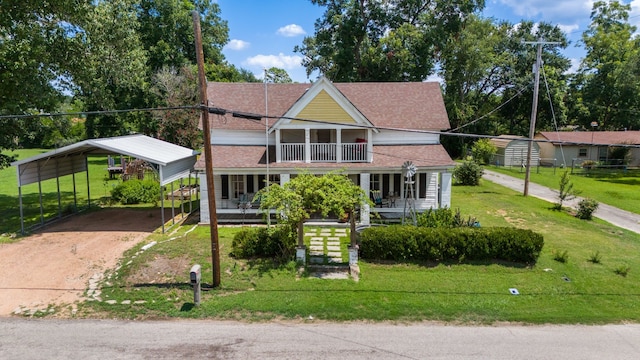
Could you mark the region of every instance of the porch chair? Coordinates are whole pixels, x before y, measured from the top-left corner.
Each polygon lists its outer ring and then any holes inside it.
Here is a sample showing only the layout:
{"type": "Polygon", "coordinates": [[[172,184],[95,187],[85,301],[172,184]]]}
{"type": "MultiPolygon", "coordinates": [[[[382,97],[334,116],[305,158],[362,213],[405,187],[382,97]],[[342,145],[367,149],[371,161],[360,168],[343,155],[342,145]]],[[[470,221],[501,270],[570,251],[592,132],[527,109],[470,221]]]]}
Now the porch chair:
{"type": "Polygon", "coordinates": [[[383,207],[388,206],[388,201],[387,199],[383,199],[382,194],[380,190],[371,190],[372,195],[374,203],[376,207],[383,207]]]}

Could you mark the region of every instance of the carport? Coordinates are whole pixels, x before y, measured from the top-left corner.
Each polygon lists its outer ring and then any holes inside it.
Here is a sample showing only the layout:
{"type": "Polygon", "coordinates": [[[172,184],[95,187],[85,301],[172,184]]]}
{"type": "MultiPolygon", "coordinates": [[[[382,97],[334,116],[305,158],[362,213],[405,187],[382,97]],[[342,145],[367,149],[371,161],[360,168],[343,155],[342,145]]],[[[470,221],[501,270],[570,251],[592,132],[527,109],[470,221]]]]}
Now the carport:
{"type": "MultiPolygon", "coordinates": [[[[158,174],[163,200],[164,198],[164,186],[175,181],[190,176],[199,152],[194,150],[143,135],[138,134],[125,136],[87,140],[83,141],[12,163],[17,169],[21,230],[24,234],[24,221],[22,191],[23,186],[37,182],[39,186],[40,210],[41,224],[44,224],[41,181],[55,178],[57,183],[59,218],[62,212],[61,206],[59,177],[72,174],[74,201],[77,205],[75,173],[84,171],[87,175],[87,192],[89,207],[91,203],[88,166],[88,156],[95,155],[124,155],[143,160],[150,164],[158,174]]],[[[164,201],[162,201],[162,228],[164,233],[164,201]]]]}

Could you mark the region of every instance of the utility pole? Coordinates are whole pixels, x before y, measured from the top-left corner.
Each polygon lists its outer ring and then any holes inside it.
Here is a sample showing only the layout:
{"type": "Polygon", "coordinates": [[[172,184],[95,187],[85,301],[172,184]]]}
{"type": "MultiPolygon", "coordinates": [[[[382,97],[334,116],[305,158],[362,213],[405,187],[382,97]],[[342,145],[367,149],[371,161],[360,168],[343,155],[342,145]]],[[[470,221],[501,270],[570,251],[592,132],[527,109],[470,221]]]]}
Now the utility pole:
{"type": "Polygon", "coordinates": [[[536,62],[534,67],[535,77],[533,100],[530,125],[529,137],[527,153],[524,187],[523,195],[528,197],[531,165],[531,160],[534,136],[535,136],[535,127],[537,115],[538,98],[541,62],[542,48],[543,45],[559,45],[559,42],[549,42],[539,39],[538,41],[532,42],[521,42],[524,44],[534,44],[538,46],[537,51],[536,62]]]}
{"type": "Polygon", "coordinates": [[[211,142],[211,137],[208,111],[207,96],[207,83],[204,68],[204,58],[202,44],[200,21],[199,13],[193,10],[192,14],[194,26],[196,51],[198,72],[201,107],[202,115],[201,114],[202,121],[204,144],[205,167],[209,210],[211,243],[212,265],[213,278],[212,287],[218,287],[220,284],[220,261],[218,228],[213,173],[211,142]]]}

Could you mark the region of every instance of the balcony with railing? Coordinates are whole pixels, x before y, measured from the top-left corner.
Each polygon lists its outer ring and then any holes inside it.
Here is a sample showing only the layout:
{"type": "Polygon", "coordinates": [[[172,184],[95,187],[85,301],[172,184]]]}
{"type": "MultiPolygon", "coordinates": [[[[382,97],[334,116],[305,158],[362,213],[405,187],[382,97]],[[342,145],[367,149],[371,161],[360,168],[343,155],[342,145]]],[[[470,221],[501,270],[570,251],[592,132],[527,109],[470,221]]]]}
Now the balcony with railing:
{"type": "Polygon", "coordinates": [[[305,143],[280,143],[281,151],[281,162],[368,162],[367,143],[342,143],[339,147],[337,143],[313,143],[309,144],[308,155],[305,149],[305,143]]]}

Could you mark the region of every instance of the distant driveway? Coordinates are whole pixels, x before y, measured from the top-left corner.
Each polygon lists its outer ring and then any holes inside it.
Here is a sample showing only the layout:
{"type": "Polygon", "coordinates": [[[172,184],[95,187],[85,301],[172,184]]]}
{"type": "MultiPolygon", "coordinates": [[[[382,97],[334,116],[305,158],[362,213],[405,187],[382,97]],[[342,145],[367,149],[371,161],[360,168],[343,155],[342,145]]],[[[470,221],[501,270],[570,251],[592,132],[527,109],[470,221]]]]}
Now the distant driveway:
{"type": "MultiPolygon", "coordinates": [[[[640,215],[616,208],[606,204],[600,203],[598,209],[594,212],[593,216],[601,219],[619,227],[638,233],[640,233],[640,215]]],[[[483,179],[487,180],[512,189],[521,193],[524,193],[524,180],[510,176],[491,171],[485,169],[483,179]]],[[[558,192],[543,186],[529,182],[529,195],[554,203],[558,201],[558,192]]],[[[577,204],[583,199],[579,197],[570,201],[563,203],[567,206],[577,208],[577,204]]]]}

